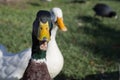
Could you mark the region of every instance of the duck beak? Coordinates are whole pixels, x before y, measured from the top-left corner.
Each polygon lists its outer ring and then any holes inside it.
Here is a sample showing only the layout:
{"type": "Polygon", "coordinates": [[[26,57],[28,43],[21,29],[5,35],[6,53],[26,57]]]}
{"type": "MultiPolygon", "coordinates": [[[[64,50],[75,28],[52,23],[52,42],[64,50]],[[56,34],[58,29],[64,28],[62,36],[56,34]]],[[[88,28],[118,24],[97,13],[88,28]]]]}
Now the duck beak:
{"type": "Polygon", "coordinates": [[[44,23],[40,22],[39,25],[38,32],[38,36],[37,37],[39,41],[47,41],[47,43],[50,39],[50,37],[49,26],[48,22],[44,23]]]}
{"type": "Polygon", "coordinates": [[[67,30],[66,26],[65,26],[62,18],[57,18],[57,24],[60,30],[61,29],[63,31],[67,31],[67,30]]]}

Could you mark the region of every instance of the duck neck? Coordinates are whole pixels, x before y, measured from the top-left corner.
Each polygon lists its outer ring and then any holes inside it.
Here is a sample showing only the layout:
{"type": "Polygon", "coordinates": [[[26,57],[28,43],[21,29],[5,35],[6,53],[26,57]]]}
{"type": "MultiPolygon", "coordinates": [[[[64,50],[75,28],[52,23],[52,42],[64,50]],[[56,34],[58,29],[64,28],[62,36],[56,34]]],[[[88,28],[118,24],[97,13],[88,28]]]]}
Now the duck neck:
{"type": "Polygon", "coordinates": [[[54,26],[51,32],[51,38],[55,38],[56,36],[56,35],[58,28],[57,26],[54,26]]]}
{"type": "Polygon", "coordinates": [[[45,59],[46,57],[46,51],[40,50],[38,51],[32,55],[32,58],[37,60],[38,59],[45,59]]]}
{"type": "Polygon", "coordinates": [[[31,55],[33,59],[45,59],[46,57],[46,51],[40,50],[39,45],[40,47],[40,44],[36,37],[36,35],[35,37],[32,33],[32,55],[31,55]]]}

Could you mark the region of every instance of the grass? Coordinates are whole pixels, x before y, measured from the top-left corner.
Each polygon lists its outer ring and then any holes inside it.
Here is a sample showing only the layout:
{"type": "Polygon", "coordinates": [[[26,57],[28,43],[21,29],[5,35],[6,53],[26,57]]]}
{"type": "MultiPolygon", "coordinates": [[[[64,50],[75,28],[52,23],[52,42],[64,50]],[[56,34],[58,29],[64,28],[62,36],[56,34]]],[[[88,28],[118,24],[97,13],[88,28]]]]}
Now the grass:
{"type": "Polygon", "coordinates": [[[92,10],[92,8],[96,3],[100,2],[108,4],[114,9],[117,11],[118,17],[120,14],[120,10],[119,5],[120,1],[114,0],[115,1],[104,0],[98,1],[100,0],[90,0],[86,3],[73,3],[69,0],[53,0],[53,1],[49,3],[45,2],[42,2],[38,0],[32,0],[28,1],[26,0],[26,1],[12,5],[13,4],[3,5],[5,4],[0,4],[0,43],[5,45],[8,49],[8,51],[13,52],[15,53],[23,50],[29,47],[31,47],[31,38],[32,24],[35,18],[35,16],[38,10],[42,9],[49,10],[54,7],[60,7],[63,11],[64,17],[64,21],[67,27],[68,27],[68,31],[64,33],[60,31],[59,30],[56,38],[60,49],[63,54],[65,62],[64,67],[62,71],[56,79],[59,80],[80,80],[85,77],[92,74],[101,74],[107,72],[107,73],[111,73],[119,70],[120,54],[120,26],[120,21],[119,17],[117,20],[113,19],[104,18],[104,19],[99,18],[95,18],[93,17],[94,13],[92,10]]]}

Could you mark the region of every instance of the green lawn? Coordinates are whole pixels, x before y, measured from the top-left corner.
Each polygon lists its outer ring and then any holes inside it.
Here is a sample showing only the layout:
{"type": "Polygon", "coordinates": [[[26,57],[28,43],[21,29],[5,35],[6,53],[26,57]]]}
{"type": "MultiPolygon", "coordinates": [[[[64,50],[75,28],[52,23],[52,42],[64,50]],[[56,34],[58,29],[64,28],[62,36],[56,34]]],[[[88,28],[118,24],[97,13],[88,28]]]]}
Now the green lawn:
{"type": "Polygon", "coordinates": [[[37,11],[42,9],[49,10],[54,7],[60,7],[63,11],[64,17],[64,21],[67,27],[68,27],[68,31],[64,33],[59,30],[56,38],[60,49],[63,54],[65,63],[64,62],[64,67],[62,71],[58,77],[57,80],[80,80],[86,76],[89,75],[93,74],[97,74],[106,72],[111,73],[119,70],[120,56],[120,17],[116,21],[113,17],[112,19],[107,18],[101,19],[100,17],[94,18],[94,11],[93,13],[92,8],[96,3],[100,2],[105,3],[109,5],[116,11],[117,11],[118,17],[120,14],[120,1],[114,0],[90,0],[86,3],[72,3],[71,0],[54,0],[51,2],[42,2],[39,0],[27,0],[25,1],[20,3],[14,4],[15,5],[11,4],[6,5],[0,4],[0,43],[4,45],[8,48],[8,51],[13,52],[15,53],[23,50],[29,47],[31,47],[31,38],[32,24],[35,18],[37,11]]]}

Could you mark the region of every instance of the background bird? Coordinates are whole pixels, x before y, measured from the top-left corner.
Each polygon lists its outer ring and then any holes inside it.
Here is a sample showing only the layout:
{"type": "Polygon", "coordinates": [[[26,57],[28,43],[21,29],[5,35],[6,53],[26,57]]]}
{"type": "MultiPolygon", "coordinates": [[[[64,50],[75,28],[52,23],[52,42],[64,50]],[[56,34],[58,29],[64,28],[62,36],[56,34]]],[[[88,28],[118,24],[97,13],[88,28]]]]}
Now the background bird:
{"type": "Polygon", "coordinates": [[[100,3],[96,4],[93,8],[93,9],[95,13],[95,17],[97,15],[98,16],[105,17],[109,17],[109,18],[113,17],[117,18],[117,13],[114,11],[113,11],[111,7],[107,5],[102,3],[100,3]]]}

